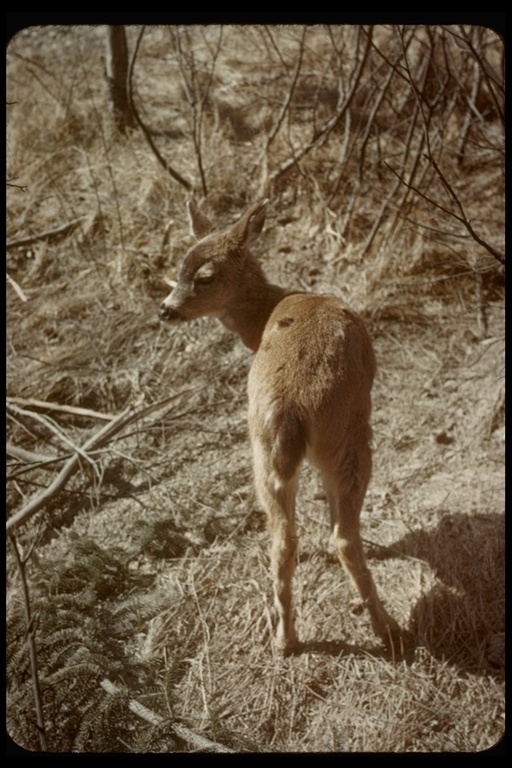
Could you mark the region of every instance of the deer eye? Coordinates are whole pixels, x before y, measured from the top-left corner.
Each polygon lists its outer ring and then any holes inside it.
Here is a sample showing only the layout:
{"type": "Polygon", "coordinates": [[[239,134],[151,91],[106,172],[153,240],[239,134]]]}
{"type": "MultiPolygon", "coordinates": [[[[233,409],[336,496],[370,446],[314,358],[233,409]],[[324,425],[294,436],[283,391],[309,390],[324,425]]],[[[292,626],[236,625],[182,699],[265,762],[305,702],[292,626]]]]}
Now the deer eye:
{"type": "Polygon", "coordinates": [[[198,287],[205,286],[211,284],[215,279],[215,274],[210,272],[206,273],[200,274],[195,275],[194,282],[195,286],[198,287]]]}
{"type": "Polygon", "coordinates": [[[215,279],[215,275],[198,275],[194,281],[194,285],[199,288],[204,285],[211,285],[215,279]]]}

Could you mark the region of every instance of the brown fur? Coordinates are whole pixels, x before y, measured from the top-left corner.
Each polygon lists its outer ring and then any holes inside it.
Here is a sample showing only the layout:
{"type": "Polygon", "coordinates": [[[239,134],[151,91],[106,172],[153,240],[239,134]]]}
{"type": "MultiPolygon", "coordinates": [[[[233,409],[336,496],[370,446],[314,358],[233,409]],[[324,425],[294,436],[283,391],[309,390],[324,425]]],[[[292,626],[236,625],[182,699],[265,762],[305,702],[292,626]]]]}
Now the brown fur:
{"type": "Polygon", "coordinates": [[[293,619],[291,584],[296,561],[295,499],[301,462],[306,457],[320,471],[329,503],[333,538],[340,559],[369,610],[374,631],[388,643],[397,644],[401,630],[382,605],[366,563],[359,531],[359,516],[371,471],[370,429],[371,389],[375,372],[375,360],[371,342],[361,319],[336,297],[292,292],[268,282],[250,248],[263,227],[268,200],[253,205],[232,228],[212,235],[212,223],[191,203],[189,209],[193,233],[200,239],[185,256],[175,288],[160,307],[160,317],[173,323],[206,315],[217,316],[225,326],[239,334],[246,345],[256,352],[249,376],[249,430],[253,449],[255,485],[258,498],[266,511],[272,536],[271,564],[278,621],[276,643],[281,652],[290,653],[297,645],[293,619]]]}

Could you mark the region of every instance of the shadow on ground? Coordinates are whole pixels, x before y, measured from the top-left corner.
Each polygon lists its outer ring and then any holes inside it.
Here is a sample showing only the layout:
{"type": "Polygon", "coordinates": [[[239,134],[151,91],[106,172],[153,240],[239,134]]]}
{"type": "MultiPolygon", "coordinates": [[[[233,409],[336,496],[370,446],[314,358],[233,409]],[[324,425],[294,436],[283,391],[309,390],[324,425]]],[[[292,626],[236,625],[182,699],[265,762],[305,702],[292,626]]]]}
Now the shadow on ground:
{"type": "Polygon", "coordinates": [[[503,515],[492,514],[478,516],[446,513],[435,529],[427,531],[414,531],[395,543],[389,552],[394,556],[414,557],[429,564],[436,579],[434,586],[424,593],[411,610],[410,629],[418,645],[425,646],[432,655],[469,672],[502,673],[504,661],[496,651],[496,641],[504,637],[505,595],[505,520],[503,515]]]}

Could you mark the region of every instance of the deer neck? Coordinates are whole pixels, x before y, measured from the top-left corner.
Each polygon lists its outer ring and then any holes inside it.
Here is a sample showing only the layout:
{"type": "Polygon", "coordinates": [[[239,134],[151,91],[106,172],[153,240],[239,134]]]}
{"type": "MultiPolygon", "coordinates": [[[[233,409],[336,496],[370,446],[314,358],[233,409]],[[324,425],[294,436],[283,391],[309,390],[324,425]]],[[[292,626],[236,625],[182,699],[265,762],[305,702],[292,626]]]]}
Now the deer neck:
{"type": "Polygon", "coordinates": [[[224,326],[238,334],[246,346],[255,352],[259,347],[264,330],[270,316],[276,306],[290,292],[282,287],[268,283],[262,275],[261,279],[246,286],[247,290],[240,293],[219,317],[224,326]]]}

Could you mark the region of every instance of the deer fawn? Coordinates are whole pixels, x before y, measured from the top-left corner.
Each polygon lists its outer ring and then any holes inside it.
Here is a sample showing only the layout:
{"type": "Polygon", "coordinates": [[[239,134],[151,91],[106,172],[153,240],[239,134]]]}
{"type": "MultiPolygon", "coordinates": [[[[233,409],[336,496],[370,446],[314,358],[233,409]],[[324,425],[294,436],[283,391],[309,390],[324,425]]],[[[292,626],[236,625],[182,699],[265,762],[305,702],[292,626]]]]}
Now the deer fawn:
{"type": "Polygon", "coordinates": [[[276,640],[279,650],[287,654],[297,645],[292,608],[291,583],[296,563],[297,545],[294,512],[300,465],[306,456],[320,472],[329,503],[332,532],[338,556],[368,608],[374,632],[392,646],[399,643],[400,628],[381,603],[365,559],[359,529],[359,517],[371,470],[370,427],[371,391],[376,365],[371,342],[361,319],[335,297],[288,290],[269,283],[250,249],[262,230],[269,200],[263,200],[251,206],[233,227],[214,233],[212,224],[193,204],[189,203],[191,229],[198,241],[186,254],[175,287],[159,308],[160,319],[175,323],[203,316],[215,316],[229,329],[239,334],[244,344],[256,353],[248,376],[249,428],[253,452],[256,493],[267,514],[272,537],[271,564],[278,621],[276,640]]]}

